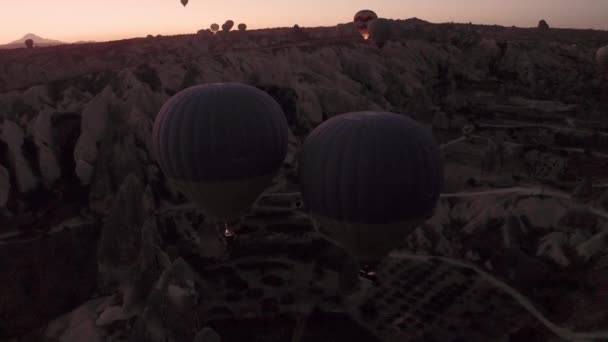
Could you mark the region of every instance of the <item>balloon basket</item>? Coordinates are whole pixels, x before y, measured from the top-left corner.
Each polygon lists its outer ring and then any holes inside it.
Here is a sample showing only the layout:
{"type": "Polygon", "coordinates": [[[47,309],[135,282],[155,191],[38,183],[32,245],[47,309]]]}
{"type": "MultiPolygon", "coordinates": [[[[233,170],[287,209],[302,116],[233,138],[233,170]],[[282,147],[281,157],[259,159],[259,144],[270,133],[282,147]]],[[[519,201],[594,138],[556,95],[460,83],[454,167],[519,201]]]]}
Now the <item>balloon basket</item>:
{"type": "Polygon", "coordinates": [[[220,222],[216,222],[216,228],[218,236],[218,237],[226,246],[230,246],[236,240],[237,236],[234,230],[234,225],[228,223],[224,221],[220,222]]]}

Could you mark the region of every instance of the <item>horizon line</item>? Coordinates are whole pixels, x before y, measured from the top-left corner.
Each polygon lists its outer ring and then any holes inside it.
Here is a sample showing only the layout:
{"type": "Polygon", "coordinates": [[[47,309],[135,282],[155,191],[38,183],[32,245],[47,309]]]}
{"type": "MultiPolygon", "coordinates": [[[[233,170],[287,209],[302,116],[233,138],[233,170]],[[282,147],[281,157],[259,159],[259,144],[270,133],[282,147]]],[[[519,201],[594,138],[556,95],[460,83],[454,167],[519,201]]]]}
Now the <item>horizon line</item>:
{"type": "MultiPolygon", "coordinates": [[[[29,35],[34,35],[40,38],[61,42],[56,45],[66,44],[85,43],[99,43],[117,41],[141,38],[145,38],[147,35],[142,35],[126,36],[119,38],[111,38],[107,40],[80,39],[72,41],[68,41],[52,38],[44,37],[39,34],[31,32],[28,32],[22,36],[22,38],[4,43],[0,43],[0,46],[5,45],[20,44],[22,39],[29,35]]],[[[388,18],[386,19],[397,21],[403,21],[415,19],[421,20],[433,25],[457,24],[462,25],[489,26],[496,26],[508,28],[535,29],[536,26],[525,26],[493,24],[475,23],[470,21],[468,22],[456,22],[452,21],[440,22],[432,22],[416,17],[410,17],[412,18],[400,19],[394,19],[388,18]]],[[[551,26],[550,29],[570,30],[593,31],[608,31],[608,29],[594,28],[585,28],[563,27],[551,26]]],[[[291,28],[293,26],[276,26],[278,27],[252,28],[248,28],[247,31],[253,31],[279,29],[291,28]]],[[[196,34],[196,32],[185,32],[183,33],[169,33],[153,35],[155,37],[159,35],[168,37],[182,35],[196,34]]],[[[334,25],[324,26],[299,26],[302,28],[329,28],[341,25],[347,25],[351,23],[338,23],[334,25]]]]}

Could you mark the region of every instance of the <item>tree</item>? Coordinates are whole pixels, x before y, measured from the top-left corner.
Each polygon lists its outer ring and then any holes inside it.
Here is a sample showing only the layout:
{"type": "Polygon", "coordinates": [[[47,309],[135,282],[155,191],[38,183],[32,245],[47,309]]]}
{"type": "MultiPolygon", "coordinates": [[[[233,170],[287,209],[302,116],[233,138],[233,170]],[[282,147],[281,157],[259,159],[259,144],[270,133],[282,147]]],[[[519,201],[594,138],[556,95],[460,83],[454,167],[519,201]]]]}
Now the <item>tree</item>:
{"type": "Polygon", "coordinates": [[[538,24],[538,29],[542,31],[545,31],[550,29],[550,28],[547,22],[543,19],[544,20],[540,20],[538,24]]]}
{"type": "Polygon", "coordinates": [[[32,48],[34,44],[34,41],[31,39],[27,39],[25,42],[26,47],[28,48],[32,48]]]}

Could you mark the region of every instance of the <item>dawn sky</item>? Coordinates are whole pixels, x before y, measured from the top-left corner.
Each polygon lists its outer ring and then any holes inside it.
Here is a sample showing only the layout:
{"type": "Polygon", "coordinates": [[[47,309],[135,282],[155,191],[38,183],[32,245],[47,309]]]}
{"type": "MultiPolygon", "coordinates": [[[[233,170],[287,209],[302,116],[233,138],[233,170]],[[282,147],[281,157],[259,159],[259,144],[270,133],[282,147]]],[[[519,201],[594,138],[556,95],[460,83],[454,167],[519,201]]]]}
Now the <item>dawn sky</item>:
{"type": "Polygon", "coordinates": [[[367,8],[374,10],[379,16],[396,19],[416,17],[433,22],[470,22],[484,24],[514,25],[524,27],[535,26],[542,17],[553,27],[608,29],[608,0],[359,0],[193,0],[185,7],[177,0],[0,0],[0,44],[21,38],[25,33],[34,33],[42,37],[70,42],[81,40],[109,40],[156,34],[192,33],[215,22],[221,25],[226,19],[232,19],[235,23],[246,22],[249,28],[290,27],[297,23],[301,26],[330,26],[351,21],[356,10],[367,8]]]}

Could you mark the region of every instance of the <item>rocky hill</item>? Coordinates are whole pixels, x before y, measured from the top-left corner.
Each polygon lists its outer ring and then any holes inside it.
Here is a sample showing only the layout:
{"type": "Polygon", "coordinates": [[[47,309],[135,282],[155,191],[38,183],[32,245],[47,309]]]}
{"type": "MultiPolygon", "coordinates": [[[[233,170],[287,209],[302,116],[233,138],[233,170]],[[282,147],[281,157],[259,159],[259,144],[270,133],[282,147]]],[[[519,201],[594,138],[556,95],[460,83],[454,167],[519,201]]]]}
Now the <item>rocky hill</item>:
{"type": "Polygon", "coordinates": [[[290,28],[212,35],[202,31],[196,35],[142,38],[113,42],[0,51],[0,270],[0,340],[19,336],[32,341],[217,341],[243,340],[286,340],[306,321],[301,341],[364,338],[370,341],[438,340],[497,341],[607,338],[605,333],[586,335],[580,332],[608,329],[605,304],[608,287],[607,199],[608,173],[608,78],[599,72],[592,59],[597,48],[608,43],[608,31],[544,30],[431,23],[412,19],[394,22],[397,36],[380,50],[360,39],[352,25],[300,30],[290,28]],[[443,146],[446,186],[435,215],[379,267],[380,289],[351,277],[353,266],[340,249],[317,234],[298,203],[295,154],[310,130],[327,118],[344,112],[370,109],[406,113],[430,127],[443,146]],[[209,224],[164,178],[151,152],[151,128],[161,105],[174,94],[191,85],[226,81],[246,82],[269,92],[282,106],[290,126],[290,151],[280,176],[241,227],[239,246],[228,251],[216,242],[209,224]]]}

